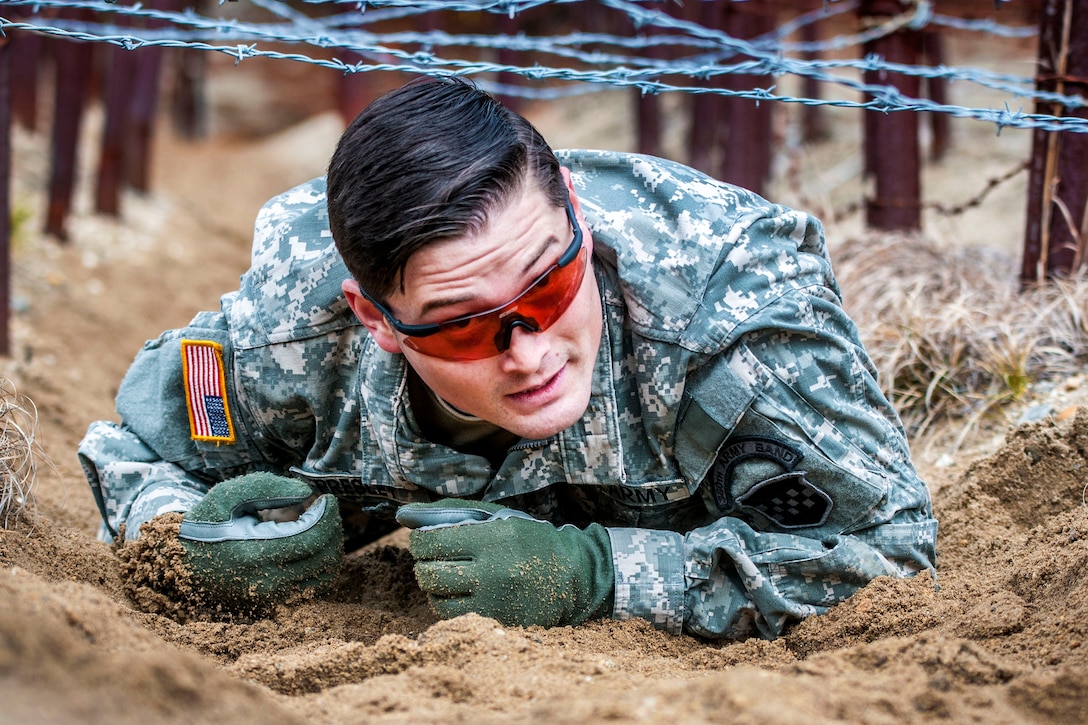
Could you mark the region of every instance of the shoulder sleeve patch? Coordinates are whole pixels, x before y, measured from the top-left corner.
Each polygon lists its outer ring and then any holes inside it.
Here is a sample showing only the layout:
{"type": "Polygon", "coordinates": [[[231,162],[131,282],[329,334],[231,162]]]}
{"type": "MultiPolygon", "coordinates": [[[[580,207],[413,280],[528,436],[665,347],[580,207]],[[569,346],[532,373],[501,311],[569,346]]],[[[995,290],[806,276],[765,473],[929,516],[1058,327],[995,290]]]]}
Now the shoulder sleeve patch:
{"type": "Polygon", "coordinates": [[[182,367],[191,437],[194,440],[232,443],[236,441],[235,430],[228,403],[222,348],[218,342],[203,340],[183,340],[181,342],[182,367]]]}
{"type": "Polygon", "coordinates": [[[741,509],[761,514],[784,529],[816,527],[825,523],[833,507],[832,500],[826,493],[806,479],[804,471],[794,471],[770,478],[754,486],[742,495],[737,497],[737,503],[741,509]]]}

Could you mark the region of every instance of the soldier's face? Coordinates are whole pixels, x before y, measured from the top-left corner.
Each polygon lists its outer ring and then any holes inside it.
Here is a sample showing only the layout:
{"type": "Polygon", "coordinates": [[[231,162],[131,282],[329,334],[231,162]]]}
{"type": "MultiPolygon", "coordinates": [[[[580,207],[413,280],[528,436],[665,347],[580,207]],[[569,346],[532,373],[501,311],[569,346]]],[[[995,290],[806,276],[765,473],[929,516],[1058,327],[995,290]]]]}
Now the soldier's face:
{"type": "MultiPolygon", "coordinates": [[[[588,404],[602,326],[602,309],[591,261],[592,240],[571,187],[569,174],[563,170],[586,249],[587,269],[568,308],[546,329],[534,333],[527,324],[508,327],[494,356],[473,360],[450,360],[421,353],[380,314],[368,323],[365,314],[359,314],[380,346],[390,351],[403,353],[424,382],[440,397],[462,411],[484,419],[522,437],[537,439],[550,436],[578,421],[588,404]]],[[[389,297],[388,306],[397,319],[406,324],[436,323],[501,307],[524,292],[570,248],[573,234],[566,210],[551,205],[535,184],[530,183],[492,214],[480,233],[432,244],[413,254],[405,270],[405,290],[389,297]]]]}

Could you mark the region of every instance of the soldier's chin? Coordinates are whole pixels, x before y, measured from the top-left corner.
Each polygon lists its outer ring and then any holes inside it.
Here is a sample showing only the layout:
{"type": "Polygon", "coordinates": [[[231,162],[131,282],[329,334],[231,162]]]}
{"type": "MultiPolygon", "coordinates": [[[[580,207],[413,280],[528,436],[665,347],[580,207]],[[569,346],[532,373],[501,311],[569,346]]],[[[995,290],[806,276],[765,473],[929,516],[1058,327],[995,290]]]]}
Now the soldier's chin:
{"type": "Polygon", "coordinates": [[[533,440],[541,440],[552,437],[574,425],[582,418],[588,406],[588,396],[583,400],[563,400],[535,414],[519,416],[510,430],[523,438],[533,440]]]}

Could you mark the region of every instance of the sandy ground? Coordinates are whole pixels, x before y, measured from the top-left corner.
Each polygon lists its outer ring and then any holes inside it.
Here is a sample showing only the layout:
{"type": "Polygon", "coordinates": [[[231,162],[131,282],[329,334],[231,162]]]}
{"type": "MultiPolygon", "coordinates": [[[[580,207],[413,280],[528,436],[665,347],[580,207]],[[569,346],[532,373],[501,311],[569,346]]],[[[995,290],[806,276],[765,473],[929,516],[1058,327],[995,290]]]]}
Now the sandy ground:
{"type": "MultiPolygon", "coordinates": [[[[98,516],[73,453],[89,422],[114,416],[112,399],[122,375],[142,342],[216,304],[247,266],[251,219],[266,197],[321,172],[341,124],[335,113],[319,113],[258,138],[232,134],[228,104],[246,84],[219,87],[222,111],[216,136],[196,144],[159,134],[154,195],[126,198],[121,221],[91,216],[83,198],[66,247],[21,228],[17,242],[13,355],[0,363],[0,373],[38,406],[42,459],[32,511],[0,538],[0,723],[110,723],[572,722],[905,723],[925,722],[1088,723],[1088,507],[1084,506],[1088,446],[1088,385],[1078,377],[1034,390],[1023,403],[977,428],[959,446],[955,423],[914,444],[918,463],[933,491],[940,529],[938,579],[878,580],[827,614],[808,620],[775,642],[712,643],[661,634],[642,622],[597,621],[577,628],[516,629],[474,615],[439,623],[415,585],[402,536],[350,558],[335,592],[326,600],[281,608],[266,620],[182,622],[142,611],[123,594],[115,552],[93,539],[98,516]],[[1036,423],[1016,424],[1022,410],[1043,403],[1055,414],[1036,423]]],[[[782,197],[802,197],[828,214],[831,237],[848,237],[853,219],[834,212],[858,187],[856,118],[821,149],[793,149],[785,162],[804,166],[803,182],[781,185],[782,197]]],[[[973,129],[958,125],[957,155],[927,171],[927,197],[961,202],[1018,162],[1027,148],[1025,133],[973,129]]],[[[600,110],[627,100],[614,96],[529,110],[555,145],[630,146],[630,125],[600,110]]],[[[1000,189],[975,215],[927,221],[930,231],[953,244],[991,244],[1016,252],[1022,231],[1023,190],[1015,182],[1000,189]]],[[[45,171],[43,137],[20,133],[17,208],[38,205],[45,171]]],[[[257,116],[269,106],[242,101],[232,113],[257,116]]]]}

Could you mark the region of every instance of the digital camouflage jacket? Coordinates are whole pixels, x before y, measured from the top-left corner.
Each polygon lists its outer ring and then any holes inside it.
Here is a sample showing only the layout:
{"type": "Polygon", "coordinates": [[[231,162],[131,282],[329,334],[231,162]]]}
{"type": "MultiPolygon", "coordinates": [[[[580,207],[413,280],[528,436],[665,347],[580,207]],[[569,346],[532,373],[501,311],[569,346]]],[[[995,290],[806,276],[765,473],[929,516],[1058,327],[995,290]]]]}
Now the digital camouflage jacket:
{"type": "Polygon", "coordinates": [[[382,351],[353,316],[339,289],[347,274],[328,230],[323,179],[312,180],[269,201],[257,217],[252,263],[236,291],[222,297],[220,311],[198,314],[188,326],[147,342],[124,379],[116,401],[122,423],[94,422],[78,451],[103,517],[102,537],[109,539],[124,525],[130,538],[155,514],[189,509],[214,483],[255,469],[290,474],[377,517],[389,519],[401,503],[455,497],[499,502],[558,524],[608,526],[615,568],[615,618],[645,618],[661,629],[710,637],[778,636],[787,625],[839,602],[878,575],[907,576],[934,567],[936,528],[928,491],[913,469],[900,421],[878,386],[873,365],[843,309],[818,220],[671,162],[644,156],[596,151],[565,151],[558,156],[571,171],[593,239],[594,271],[603,302],[603,331],[589,406],[578,423],[546,440],[521,440],[494,471],[485,458],[464,454],[422,438],[408,398],[404,357],[382,351]]]}

